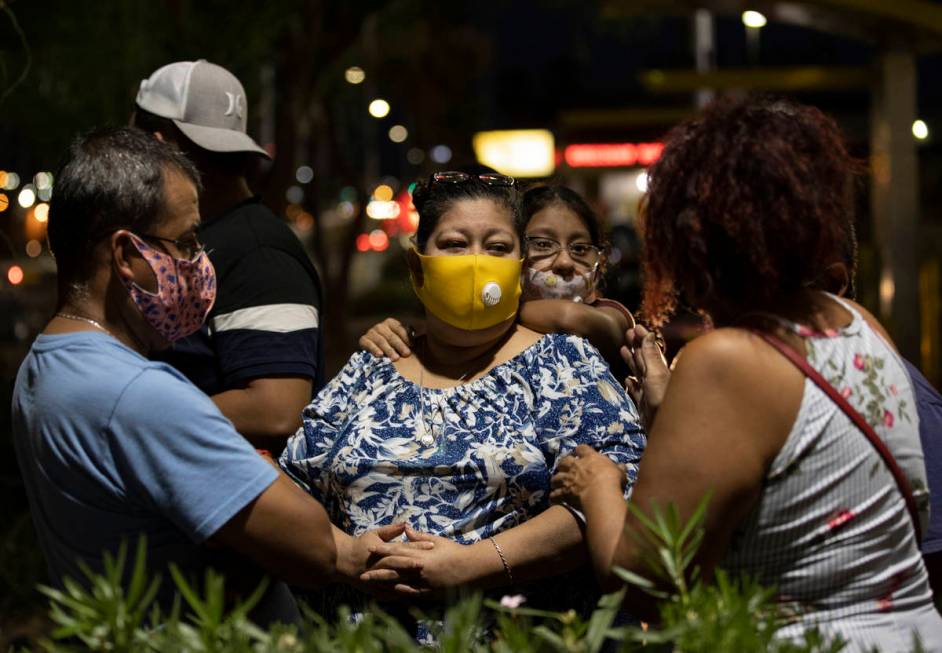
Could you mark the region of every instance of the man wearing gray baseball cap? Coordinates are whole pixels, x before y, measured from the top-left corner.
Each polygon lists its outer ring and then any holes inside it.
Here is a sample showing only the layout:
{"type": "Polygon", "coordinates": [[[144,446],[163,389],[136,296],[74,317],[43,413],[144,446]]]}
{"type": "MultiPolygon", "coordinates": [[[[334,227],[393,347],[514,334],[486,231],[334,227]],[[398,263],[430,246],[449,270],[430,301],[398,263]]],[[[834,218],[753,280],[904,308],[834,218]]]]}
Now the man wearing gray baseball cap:
{"type": "Polygon", "coordinates": [[[319,328],[321,295],[318,275],[300,242],[286,225],[252,193],[246,177],[258,157],[271,158],[246,132],[249,105],[241,82],[225,68],[203,60],[169,63],[141,82],[131,123],[178,147],[197,165],[204,187],[199,199],[203,222],[198,233],[215,267],[219,284],[216,302],[203,329],[160,356],[208,394],[235,426],[255,447],[279,452],[288,437],[300,424],[300,414],[322,375],[322,345],[319,328]]]}

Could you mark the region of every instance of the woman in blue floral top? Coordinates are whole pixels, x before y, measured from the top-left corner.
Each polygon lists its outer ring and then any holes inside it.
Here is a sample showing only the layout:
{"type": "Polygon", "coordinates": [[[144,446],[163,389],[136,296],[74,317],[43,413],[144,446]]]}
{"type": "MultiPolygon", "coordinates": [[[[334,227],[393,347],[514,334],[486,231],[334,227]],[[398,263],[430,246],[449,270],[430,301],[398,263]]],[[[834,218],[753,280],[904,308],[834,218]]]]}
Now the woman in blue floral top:
{"type": "MultiPolygon", "coordinates": [[[[413,284],[426,309],[427,335],[417,341],[415,355],[394,362],[359,351],[303,412],[303,428],[290,440],[280,464],[326,505],[337,530],[338,566],[347,578],[356,577],[364,588],[416,598],[461,587],[530,589],[530,600],[553,593],[542,580],[576,569],[587,561],[579,514],[566,506],[548,504],[549,482],[559,460],[581,443],[590,444],[623,468],[625,493],[629,493],[645,443],[637,410],[597,352],[586,340],[575,336],[538,334],[514,322],[520,296],[521,224],[513,179],[504,176],[438,173],[415,191],[414,201],[421,215],[416,247],[408,256],[413,284]],[[370,546],[371,559],[346,562],[345,548],[351,536],[404,522],[406,540],[370,546]]],[[[556,596],[571,593],[569,580],[556,587],[556,596]]]]}

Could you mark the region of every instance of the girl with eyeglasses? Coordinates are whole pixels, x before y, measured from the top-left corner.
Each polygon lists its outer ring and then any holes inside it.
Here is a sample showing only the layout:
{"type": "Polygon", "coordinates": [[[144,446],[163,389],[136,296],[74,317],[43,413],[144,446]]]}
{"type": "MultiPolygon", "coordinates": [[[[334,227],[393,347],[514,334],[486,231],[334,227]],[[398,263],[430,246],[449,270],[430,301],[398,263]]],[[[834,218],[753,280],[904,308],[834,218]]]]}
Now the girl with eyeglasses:
{"type": "MultiPolygon", "coordinates": [[[[619,351],[623,344],[625,331],[636,326],[631,312],[619,302],[601,297],[599,286],[605,267],[605,247],[597,215],[578,193],[563,186],[549,185],[532,188],[523,195],[521,208],[525,223],[525,256],[521,305],[518,319],[524,326],[541,333],[568,333],[585,338],[598,349],[613,370],[620,372],[625,369],[619,351]]],[[[360,338],[359,345],[376,356],[387,356],[393,360],[410,355],[415,331],[391,317],[374,326],[360,338]]],[[[511,179],[502,175],[486,174],[489,179],[511,179]]],[[[467,173],[455,172],[438,175],[463,175],[467,173]]]]}

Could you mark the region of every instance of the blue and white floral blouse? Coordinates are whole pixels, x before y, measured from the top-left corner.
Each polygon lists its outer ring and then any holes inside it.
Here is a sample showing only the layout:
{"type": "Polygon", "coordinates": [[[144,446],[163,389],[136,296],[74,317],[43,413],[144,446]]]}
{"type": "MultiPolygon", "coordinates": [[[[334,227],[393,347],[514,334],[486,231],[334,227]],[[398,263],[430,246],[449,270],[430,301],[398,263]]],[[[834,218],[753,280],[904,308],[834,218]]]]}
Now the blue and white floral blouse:
{"type": "Polygon", "coordinates": [[[291,438],[279,462],[285,470],[308,486],[311,494],[325,505],[334,524],[354,536],[379,526],[404,521],[416,529],[470,544],[517,525],[547,509],[551,477],[560,459],[581,443],[588,444],[627,468],[629,493],[646,440],[636,408],[595,348],[582,338],[552,333],[471,383],[444,389],[421,388],[400,375],[390,360],[359,351],[303,411],[303,427],[291,438]]]}
{"type": "MultiPolygon", "coordinates": [[[[548,334],[534,345],[470,383],[446,389],[422,388],[401,376],[389,360],[359,351],[303,412],[303,426],[289,441],[279,463],[325,505],[333,523],[353,536],[386,524],[405,522],[416,529],[471,544],[517,525],[547,509],[551,478],[559,459],[584,442],[627,467],[629,493],[645,443],[637,410],[597,351],[584,338],[548,334]]],[[[527,594],[530,607],[587,612],[599,596],[591,575],[580,570],[502,591],[527,594]]],[[[304,599],[320,613],[330,615],[342,604],[349,605],[355,618],[366,609],[366,598],[348,586],[334,586],[304,599]]],[[[387,605],[422,644],[433,645],[441,606],[424,606],[426,618],[414,623],[403,609],[387,605]]]]}

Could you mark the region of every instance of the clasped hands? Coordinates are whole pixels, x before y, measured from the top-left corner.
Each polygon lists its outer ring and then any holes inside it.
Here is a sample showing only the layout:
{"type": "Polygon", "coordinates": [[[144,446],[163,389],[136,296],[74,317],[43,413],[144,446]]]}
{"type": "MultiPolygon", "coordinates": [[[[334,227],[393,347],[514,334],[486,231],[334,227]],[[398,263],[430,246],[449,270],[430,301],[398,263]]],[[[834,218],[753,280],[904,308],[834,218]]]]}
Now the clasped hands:
{"type": "Polygon", "coordinates": [[[380,600],[398,600],[428,596],[472,581],[475,576],[475,557],[472,553],[473,545],[463,545],[450,539],[421,532],[401,523],[381,527],[348,539],[338,547],[338,570],[343,580],[380,600]],[[407,540],[398,540],[403,534],[407,540]]]}

